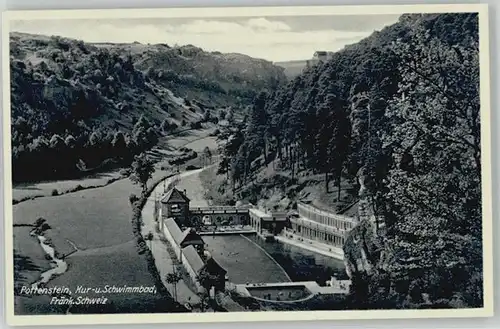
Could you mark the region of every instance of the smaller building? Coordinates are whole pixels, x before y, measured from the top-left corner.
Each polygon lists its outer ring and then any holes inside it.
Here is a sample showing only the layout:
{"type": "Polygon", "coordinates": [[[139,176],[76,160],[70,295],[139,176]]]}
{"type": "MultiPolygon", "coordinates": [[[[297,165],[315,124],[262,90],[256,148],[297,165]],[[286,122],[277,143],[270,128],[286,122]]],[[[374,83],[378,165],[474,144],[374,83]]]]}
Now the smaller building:
{"type": "Polygon", "coordinates": [[[326,60],[327,56],[327,52],[325,51],[316,51],[313,56],[313,59],[322,60],[326,60]]]}
{"type": "Polygon", "coordinates": [[[254,208],[250,209],[249,208],[250,222],[251,226],[259,233],[262,233],[263,229],[264,223],[271,221],[272,217],[271,215],[261,210],[254,208]]]}
{"type": "Polygon", "coordinates": [[[179,259],[187,271],[192,280],[199,289],[201,286],[198,279],[202,272],[206,272],[209,276],[212,286],[218,291],[224,289],[227,271],[223,268],[209,255],[204,251],[204,242],[200,235],[192,228],[188,228],[183,231],[179,228],[176,222],[173,218],[169,218],[163,221],[163,234],[174,250],[178,259],[179,259]]]}
{"type": "Polygon", "coordinates": [[[306,67],[311,67],[321,62],[324,62],[329,60],[333,58],[333,55],[334,53],[330,51],[317,51],[313,54],[313,58],[309,60],[306,61],[306,67]]]}
{"type": "Polygon", "coordinates": [[[217,291],[224,291],[227,276],[227,272],[214,258],[210,257],[205,262],[205,264],[201,271],[206,271],[210,277],[216,292],[217,291]]]}
{"type": "Polygon", "coordinates": [[[287,225],[288,221],[286,214],[282,212],[270,213],[254,208],[249,209],[250,221],[251,226],[260,234],[265,233],[276,235],[280,233],[287,225]]]}
{"type": "Polygon", "coordinates": [[[182,232],[173,218],[169,218],[164,221],[164,233],[169,239],[173,241],[175,245],[173,249],[180,249],[175,252],[178,256],[181,252],[180,250],[185,248],[189,246],[193,246],[197,251],[198,253],[202,254],[204,249],[204,242],[201,236],[192,228],[188,228],[183,231],[182,232]]]}
{"type": "Polygon", "coordinates": [[[208,288],[209,291],[213,286],[216,291],[224,291],[225,285],[227,271],[223,268],[211,257],[208,258],[204,261],[200,256],[196,249],[191,245],[182,250],[181,260],[188,273],[198,288],[208,288]],[[200,277],[207,274],[208,276],[205,280],[200,277]],[[210,285],[208,286],[203,287],[202,285],[210,285]]]}
{"type": "Polygon", "coordinates": [[[174,218],[177,223],[180,227],[185,227],[189,226],[189,207],[190,199],[187,197],[185,192],[180,191],[174,187],[165,194],[161,200],[161,218],[164,219],[170,218],[174,218]]]}

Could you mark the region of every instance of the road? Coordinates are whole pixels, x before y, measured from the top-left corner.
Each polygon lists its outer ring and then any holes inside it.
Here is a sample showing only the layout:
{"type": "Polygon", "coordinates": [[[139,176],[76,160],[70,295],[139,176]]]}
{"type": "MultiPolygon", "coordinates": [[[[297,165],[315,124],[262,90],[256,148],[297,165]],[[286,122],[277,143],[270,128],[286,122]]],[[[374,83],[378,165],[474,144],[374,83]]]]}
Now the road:
{"type": "MultiPolygon", "coordinates": [[[[142,231],[143,236],[152,231],[154,237],[152,241],[148,243],[155,259],[155,264],[166,287],[173,296],[175,295],[173,285],[167,283],[165,280],[166,275],[173,272],[174,264],[172,260],[165,244],[160,238],[160,234],[155,230],[154,211],[154,204],[155,194],[159,199],[163,193],[163,183],[160,183],[150,196],[142,211],[143,224],[142,231]]],[[[177,301],[183,304],[187,302],[194,303],[198,303],[199,299],[195,292],[191,291],[187,284],[182,279],[177,285],[177,301]]],[[[185,179],[194,183],[201,169],[197,170],[187,171],[180,174],[181,182],[185,179]]],[[[166,185],[172,182],[174,178],[168,178],[166,181],[166,185]]],[[[197,185],[201,187],[201,183],[198,181],[197,185]]]]}
{"type": "Polygon", "coordinates": [[[186,194],[190,201],[190,207],[207,207],[209,206],[208,202],[204,198],[204,190],[201,183],[199,176],[201,169],[198,170],[194,170],[191,175],[187,175],[181,178],[179,182],[176,187],[181,191],[186,190],[186,194]]]}

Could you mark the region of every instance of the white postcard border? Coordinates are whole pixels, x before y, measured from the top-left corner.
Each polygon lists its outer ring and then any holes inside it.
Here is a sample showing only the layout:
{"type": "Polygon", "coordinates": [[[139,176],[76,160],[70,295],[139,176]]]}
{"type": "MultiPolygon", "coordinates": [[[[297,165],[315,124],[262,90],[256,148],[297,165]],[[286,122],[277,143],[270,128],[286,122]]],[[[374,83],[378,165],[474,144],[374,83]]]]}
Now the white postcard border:
{"type": "Polygon", "coordinates": [[[9,325],[131,324],[164,323],[190,323],[286,321],[373,319],[446,318],[464,318],[493,316],[493,237],[492,204],[491,139],[489,34],[488,9],[487,4],[445,4],[441,5],[396,5],[316,6],[238,7],[131,9],[7,11],[2,14],[3,109],[4,205],[6,277],[5,288],[6,316],[9,325]],[[48,315],[24,316],[14,314],[12,202],[10,113],[9,28],[9,22],[13,20],[86,19],[152,18],[280,16],[358,15],[400,14],[407,13],[458,13],[461,12],[477,12],[479,16],[480,50],[480,79],[482,190],[484,308],[443,310],[407,310],[325,311],[269,312],[192,313],[186,314],[171,313],[161,314],[58,315],[48,315]]]}

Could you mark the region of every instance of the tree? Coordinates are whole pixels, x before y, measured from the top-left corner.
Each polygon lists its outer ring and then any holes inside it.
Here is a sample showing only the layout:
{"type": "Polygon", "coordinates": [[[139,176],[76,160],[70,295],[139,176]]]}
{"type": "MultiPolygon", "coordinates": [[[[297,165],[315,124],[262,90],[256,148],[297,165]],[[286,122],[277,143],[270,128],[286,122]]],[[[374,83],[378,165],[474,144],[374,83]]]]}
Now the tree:
{"type": "Polygon", "coordinates": [[[328,166],[334,171],[338,186],[337,193],[337,200],[340,200],[342,172],[350,150],[350,144],[351,140],[350,137],[351,133],[350,128],[350,123],[343,105],[340,105],[335,111],[334,115],[332,135],[329,144],[328,156],[329,156],[328,166]]]}
{"type": "Polygon", "coordinates": [[[268,95],[264,92],[262,92],[254,99],[254,103],[251,108],[249,118],[247,123],[245,140],[247,141],[250,146],[251,151],[249,161],[252,161],[259,153],[264,155],[265,164],[267,161],[267,150],[266,137],[267,127],[266,129],[267,121],[267,113],[265,108],[268,95]]]}
{"type": "Polygon", "coordinates": [[[154,236],[152,232],[149,232],[144,238],[144,240],[149,241],[150,245],[150,249],[151,249],[152,243],[153,238],[154,240],[154,236]]]}
{"type": "Polygon", "coordinates": [[[138,148],[142,151],[154,145],[157,141],[157,137],[150,122],[146,119],[144,115],[141,116],[134,126],[132,133],[133,138],[138,148]]]}
{"type": "Polygon", "coordinates": [[[170,125],[168,120],[166,119],[165,118],[162,122],[160,127],[163,133],[166,134],[170,131],[170,125]]]}
{"type": "Polygon", "coordinates": [[[174,300],[177,301],[177,286],[178,282],[182,280],[182,279],[181,275],[176,272],[172,273],[167,273],[165,277],[165,281],[169,284],[172,284],[174,289],[174,300]]]}
{"type": "Polygon", "coordinates": [[[219,114],[218,116],[219,120],[224,120],[226,117],[226,112],[222,109],[219,110],[219,114]]]}
{"type": "Polygon", "coordinates": [[[205,122],[209,122],[211,119],[211,115],[209,111],[210,110],[206,110],[203,116],[203,121],[205,122]]]}
{"type": "Polygon", "coordinates": [[[227,113],[225,117],[225,120],[227,120],[229,125],[230,125],[234,124],[234,113],[232,109],[228,109],[227,113]]]}
{"type": "Polygon", "coordinates": [[[204,164],[204,165],[211,164],[212,156],[212,154],[208,146],[206,146],[203,151],[202,156],[204,164]]]}
{"type": "Polygon", "coordinates": [[[316,114],[316,117],[319,124],[319,128],[315,140],[316,145],[315,149],[314,162],[316,169],[325,174],[325,189],[327,194],[329,191],[329,174],[332,169],[332,165],[335,159],[330,156],[330,145],[332,142],[333,136],[333,132],[338,129],[337,124],[334,120],[335,116],[334,112],[336,111],[335,104],[335,96],[332,94],[328,94],[325,103],[321,105],[316,114]]]}
{"type": "Polygon", "coordinates": [[[153,162],[149,159],[145,153],[141,153],[140,155],[135,156],[134,163],[133,161],[132,165],[130,178],[132,182],[136,184],[140,184],[143,195],[147,189],[147,181],[151,178],[155,170],[153,162]]]}
{"type": "Polygon", "coordinates": [[[49,143],[50,144],[50,148],[57,152],[62,152],[65,147],[66,146],[65,141],[62,137],[56,134],[54,134],[51,139],[49,143]]]}
{"type": "Polygon", "coordinates": [[[428,31],[418,26],[413,30],[411,39],[408,43],[397,42],[392,50],[401,58],[399,69],[403,78],[399,92],[386,113],[392,124],[384,133],[383,142],[392,148],[395,165],[388,173],[387,184],[389,191],[384,200],[387,207],[386,225],[390,226],[389,244],[397,257],[390,270],[396,280],[419,277],[426,281],[425,288],[435,299],[450,298],[453,293],[466,291],[469,284],[482,285],[480,281],[471,282],[482,269],[481,165],[480,154],[479,50],[477,36],[469,38],[461,45],[449,45],[429,35],[428,31]]]}
{"type": "Polygon", "coordinates": [[[114,135],[111,143],[114,155],[120,158],[122,158],[126,156],[127,150],[127,145],[124,134],[120,131],[119,131],[114,134],[114,135]]]}
{"type": "Polygon", "coordinates": [[[222,152],[217,173],[222,174],[226,173],[229,175],[231,168],[231,164],[240,147],[244,141],[244,136],[240,129],[236,131],[227,138],[227,142],[223,144],[222,152]]]}
{"type": "Polygon", "coordinates": [[[207,304],[207,300],[209,299],[209,293],[212,287],[214,287],[217,283],[217,277],[213,275],[210,274],[206,269],[207,268],[203,268],[198,274],[196,278],[196,279],[202,288],[202,292],[201,290],[198,295],[200,297],[200,301],[202,310],[202,313],[205,309],[205,304],[207,304]]]}
{"type": "Polygon", "coordinates": [[[34,222],[33,226],[35,227],[39,227],[46,222],[46,219],[42,218],[44,217],[40,217],[34,222]]]}
{"type": "Polygon", "coordinates": [[[66,147],[70,149],[74,149],[76,146],[76,142],[75,138],[71,135],[68,135],[65,140],[66,147]]]}

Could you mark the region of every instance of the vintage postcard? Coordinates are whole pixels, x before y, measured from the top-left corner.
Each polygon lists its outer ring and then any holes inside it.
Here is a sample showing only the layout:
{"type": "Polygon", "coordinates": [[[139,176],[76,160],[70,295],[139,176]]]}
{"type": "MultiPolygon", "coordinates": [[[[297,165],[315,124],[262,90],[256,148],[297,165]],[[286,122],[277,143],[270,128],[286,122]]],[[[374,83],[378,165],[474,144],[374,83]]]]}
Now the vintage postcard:
{"type": "Polygon", "coordinates": [[[259,321],[492,316],[493,310],[488,14],[486,5],[446,5],[392,6],[199,8],[112,10],[16,11],[3,13],[4,163],[8,320],[14,325],[259,321]]]}

